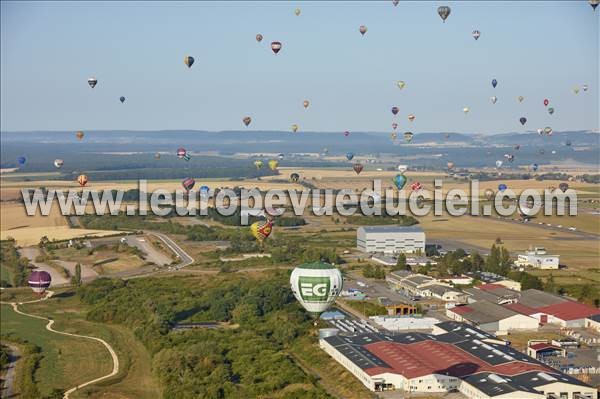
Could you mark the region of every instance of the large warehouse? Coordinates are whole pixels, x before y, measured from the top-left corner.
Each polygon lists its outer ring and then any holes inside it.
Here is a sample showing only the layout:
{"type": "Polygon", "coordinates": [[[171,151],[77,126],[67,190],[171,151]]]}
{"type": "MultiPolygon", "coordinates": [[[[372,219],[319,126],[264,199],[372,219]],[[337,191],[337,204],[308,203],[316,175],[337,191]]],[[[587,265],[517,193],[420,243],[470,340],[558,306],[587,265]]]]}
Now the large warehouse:
{"type": "Polygon", "coordinates": [[[472,399],[504,398],[543,399],[554,396],[566,399],[596,398],[597,390],[567,375],[561,373],[507,346],[494,343],[495,337],[465,324],[453,322],[444,322],[436,325],[437,335],[412,332],[393,335],[377,334],[365,334],[354,336],[331,336],[320,339],[320,347],[352,373],[371,391],[402,389],[406,392],[423,393],[442,393],[457,390],[472,399]]]}
{"type": "Polygon", "coordinates": [[[540,324],[554,323],[564,327],[585,327],[585,319],[591,316],[600,314],[600,309],[556,295],[533,289],[522,291],[517,303],[508,304],[504,305],[505,307],[522,314],[530,316],[537,319],[540,324]]]}
{"type": "Polygon", "coordinates": [[[357,248],[361,251],[369,253],[425,253],[425,234],[419,225],[408,226],[400,226],[392,225],[390,226],[365,226],[357,228],[357,248]]]}
{"type": "Polygon", "coordinates": [[[524,330],[537,330],[539,323],[537,319],[512,310],[492,302],[484,301],[479,301],[462,306],[457,306],[446,309],[446,315],[453,320],[470,324],[479,328],[484,331],[498,335],[506,335],[509,331],[524,330]]]}

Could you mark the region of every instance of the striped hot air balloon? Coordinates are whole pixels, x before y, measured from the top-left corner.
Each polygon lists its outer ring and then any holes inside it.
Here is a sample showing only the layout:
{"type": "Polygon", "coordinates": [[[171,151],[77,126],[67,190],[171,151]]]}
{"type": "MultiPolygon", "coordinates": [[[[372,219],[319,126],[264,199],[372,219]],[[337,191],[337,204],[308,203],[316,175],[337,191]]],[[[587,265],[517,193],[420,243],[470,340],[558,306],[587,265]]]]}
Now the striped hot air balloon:
{"type": "Polygon", "coordinates": [[[86,185],[89,179],[88,179],[87,175],[83,174],[82,174],[78,176],[77,181],[80,185],[82,187],[86,185]]]}
{"type": "Polygon", "coordinates": [[[262,244],[265,239],[269,237],[272,231],[273,221],[271,220],[261,220],[263,221],[258,221],[252,224],[250,228],[251,232],[256,239],[262,244]]]}
{"type": "Polygon", "coordinates": [[[185,190],[188,191],[192,190],[195,184],[196,183],[194,179],[190,177],[188,177],[182,181],[182,185],[185,190]]]}
{"type": "Polygon", "coordinates": [[[36,293],[42,295],[51,284],[51,277],[49,273],[45,271],[37,270],[31,273],[28,279],[28,284],[31,289],[36,293]]]}
{"type": "Polygon", "coordinates": [[[179,159],[183,159],[187,161],[191,160],[190,159],[190,155],[188,154],[186,149],[182,147],[179,147],[177,151],[177,156],[179,159]]]}

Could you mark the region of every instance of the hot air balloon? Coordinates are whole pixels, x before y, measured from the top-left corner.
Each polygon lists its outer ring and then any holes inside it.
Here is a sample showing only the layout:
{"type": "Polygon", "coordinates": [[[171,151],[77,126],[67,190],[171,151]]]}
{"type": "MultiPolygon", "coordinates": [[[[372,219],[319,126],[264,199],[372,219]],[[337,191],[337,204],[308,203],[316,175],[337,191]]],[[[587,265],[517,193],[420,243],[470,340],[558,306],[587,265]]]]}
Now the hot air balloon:
{"type": "Polygon", "coordinates": [[[539,166],[537,163],[533,163],[531,166],[532,171],[534,171],[534,172],[538,170],[539,166]]]}
{"type": "Polygon", "coordinates": [[[519,120],[522,125],[524,126],[526,123],[527,122],[527,118],[523,117],[522,116],[519,120]]]}
{"type": "Polygon", "coordinates": [[[495,164],[496,166],[496,168],[501,168],[503,164],[503,161],[499,160],[497,160],[495,164]]]}
{"type": "Polygon", "coordinates": [[[496,96],[492,96],[490,97],[492,104],[496,104],[498,98],[496,96]]]}
{"type": "Polygon", "coordinates": [[[539,128],[538,127],[537,132],[540,136],[541,135],[543,134],[544,130],[545,129],[539,128]]]}
{"type": "Polygon", "coordinates": [[[247,116],[243,118],[243,122],[245,126],[249,126],[249,124],[250,124],[252,120],[251,117],[247,116]]]}
{"type": "Polygon", "coordinates": [[[495,192],[491,189],[486,189],[484,193],[485,198],[489,201],[493,199],[495,192]]]}
{"type": "Polygon", "coordinates": [[[448,17],[450,15],[451,11],[450,7],[446,6],[440,6],[437,11],[438,11],[439,16],[441,17],[444,23],[445,23],[445,21],[448,17]]]}
{"type": "Polygon", "coordinates": [[[353,166],[353,170],[355,171],[357,175],[361,173],[364,168],[364,166],[360,163],[355,163],[353,166]]]}
{"type": "Polygon", "coordinates": [[[396,132],[392,132],[390,136],[392,140],[396,140],[397,138],[397,134],[396,132]]]}
{"type": "Polygon", "coordinates": [[[393,125],[392,126],[393,130],[396,130],[398,126],[399,125],[395,122],[391,124],[393,125]]]}
{"type": "Polygon", "coordinates": [[[64,162],[62,159],[55,159],[54,164],[55,167],[57,168],[61,168],[63,166],[64,162]]]}
{"type": "Polygon", "coordinates": [[[284,159],[284,155],[285,154],[282,153],[278,154],[278,158],[279,160],[283,160],[284,159]]]}
{"type": "Polygon", "coordinates": [[[593,9],[594,11],[598,5],[599,3],[600,5],[600,0],[589,0],[589,3],[593,9]]]}
{"type": "Polygon", "coordinates": [[[507,187],[507,185],[503,183],[502,183],[498,185],[498,188],[500,192],[504,191],[507,187]]]}
{"type": "Polygon", "coordinates": [[[454,162],[450,161],[448,162],[447,163],[447,167],[449,170],[453,169],[455,165],[454,162]]]}
{"type": "Polygon", "coordinates": [[[560,183],[559,186],[558,186],[561,191],[564,192],[569,188],[569,185],[568,184],[563,182],[564,183],[560,183]]]}
{"type": "Polygon", "coordinates": [[[580,90],[579,86],[575,86],[573,89],[574,93],[577,94],[578,94],[580,90]]]}
{"type": "Polygon", "coordinates": [[[263,39],[263,35],[261,34],[257,34],[255,38],[256,38],[256,41],[260,43],[263,39]]]}
{"type": "Polygon", "coordinates": [[[329,152],[328,148],[323,148],[322,150],[322,154],[325,155],[327,155],[329,152]]]}
{"type": "Polygon", "coordinates": [[[409,114],[408,117],[409,121],[412,122],[416,119],[416,116],[413,114],[409,114]]]}
{"type": "Polygon", "coordinates": [[[506,157],[508,161],[512,163],[514,160],[514,155],[512,154],[506,154],[506,157]]]}
{"type": "Polygon", "coordinates": [[[190,159],[190,155],[187,152],[185,148],[181,147],[177,149],[177,156],[179,159],[183,159],[187,161],[191,160],[190,159]]]}
{"type": "Polygon", "coordinates": [[[78,176],[77,181],[80,185],[82,187],[86,185],[88,181],[88,177],[86,175],[82,174],[78,176]]]}
{"type": "Polygon", "coordinates": [[[158,160],[161,158],[161,154],[159,153],[155,153],[154,157],[157,161],[158,160]]]}
{"type": "Polygon", "coordinates": [[[85,135],[83,131],[77,131],[75,135],[78,140],[82,140],[84,138],[84,134],[85,135]]]}
{"type": "Polygon", "coordinates": [[[584,92],[587,92],[588,88],[588,86],[589,85],[586,84],[582,85],[582,88],[584,92]]]}
{"type": "Polygon", "coordinates": [[[423,185],[419,182],[415,182],[411,184],[411,190],[414,191],[418,191],[422,189],[423,187],[423,185]]]}
{"type": "Polygon", "coordinates": [[[354,157],[354,153],[350,152],[348,152],[347,154],[346,152],[346,157],[348,161],[351,161],[354,157]]]}
{"type": "Polygon", "coordinates": [[[567,140],[565,144],[566,146],[570,147],[572,144],[573,143],[569,140],[567,140]]]}
{"type": "Polygon", "coordinates": [[[553,131],[554,130],[550,127],[545,127],[544,129],[544,133],[547,135],[552,135],[553,131]]]}
{"type": "Polygon", "coordinates": [[[48,272],[40,270],[35,270],[29,275],[28,280],[28,284],[31,289],[37,294],[42,295],[50,285],[52,280],[51,276],[48,272]]]}
{"type": "Polygon", "coordinates": [[[552,154],[556,154],[557,153],[556,150],[552,150],[551,152],[552,154]]]}
{"type": "Polygon", "coordinates": [[[401,174],[405,173],[408,168],[408,166],[406,165],[399,165],[398,164],[397,169],[401,174]]]}
{"type": "Polygon", "coordinates": [[[412,141],[414,134],[411,132],[405,132],[404,134],[404,138],[407,143],[410,143],[412,141]]]}
{"type": "Polygon", "coordinates": [[[310,103],[308,100],[304,100],[303,103],[303,105],[305,109],[309,107],[310,103]]]}
{"type": "Polygon", "coordinates": [[[551,115],[553,115],[553,114],[555,110],[553,107],[549,107],[548,109],[548,113],[551,115]]]}
{"type": "Polygon", "coordinates": [[[367,31],[367,27],[365,25],[361,25],[359,28],[359,32],[364,36],[364,35],[367,31]]]}
{"type": "Polygon", "coordinates": [[[23,156],[21,156],[17,158],[18,163],[21,167],[22,166],[26,163],[26,158],[23,156]]]}
{"type": "Polygon", "coordinates": [[[296,8],[294,12],[296,16],[300,16],[301,12],[302,11],[298,8],[296,8]]]}
{"type": "Polygon", "coordinates": [[[524,97],[522,96],[518,96],[517,98],[519,102],[522,102],[524,99],[524,97]]]}
{"type": "Polygon", "coordinates": [[[124,103],[126,99],[124,98],[126,97],[122,96],[120,98],[120,102],[123,103],[124,103]]]}
{"type": "Polygon", "coordinates": [[[548,99],[544,99],[543,104],[545,105],[543,106],[548,106],[549,102],[549,100],[548,99]]]}
{"type": "Polygon", "coordinates": [[[262,160],[256,160],[254,161],[254,165],[257,169],[261,169],[262,168],[264,163],[263,162],[262,160]]]}
{"type": "Polygon", "coordinates": [[[209,192],[210,190],[210,188],[208,186],[204,185],[200,187],[200,192],[201,194],[205,194],[209,192]]]}
{"type": "Polygon", "coordinates": [[[392,0],[392,4],[395,6],[397,6],[399,4],[399,0],[392,0]]]}
{"type": "Polygon", "coordinates": [[[271,41],[271,48],[274,53],[274,54],[278,54],[278,53],[281,49],[282,45],[281,43],[277,41],[273,41],[272,43],[271,41]]]}
{"type": "Polygon", "coordinates": [[[472,35],[475,40],[478,40],[481,35],[480,31],[478,30],[473,30],[472,35]]]}
{"type": "Polygon", "coordinates": [[[271,232],[272,232],[273,222],[272,220],[263,220],[255,222],[251,225],[250,230],[253,235],[259,242],[262,246],[263,241],[270,236],[271,232]]]}
{"type": "Polygon", "coordinates": [[[495,78],[494,80],[493,78],[492,83],[493,88],[496,88],[497,84],[497,80],[495,78]]]}
{"type": "Polygon", "coordinates": [[[398,174],[394,176],[393,181],[394,184],[397,189],[400,190],[404,187],[407,181],[407,178],[402,174],[398,174]]]}
{"type": "Polygon", "coordinates": [[[520,149],[520,145],[517,144],[512,147],[516,150],[519,150],[520,149]]]}
{"type": "Polygon", "coordinates": [[[88,80],[88,82],[89,86],[93,89],[97,84],[98,81],[97,80],[95,77],[90,77],[88,80]]]}
{"type": "Polygon", "coordinates": [[[194,179],[190,177],[183,179],[182,184],[183,188],[187,191],[189,191],[194,187],[195,183],[196,183],[194,179]]]}
{"type": "Polygon", "coordinates": [[[469,111],[470,111],[468,107],[464,107],[463,109],[463,113],[465,113],[465,115],[469,113],[469,111]]]}
{"type": "Polygon", "coordinates": [[[301,264],[292,271],[290,278],[290,284],[292,293],[305,310],[312,314],[316,318],[321,313],[327,310],[335,301],[342,289],[343,285],[343,280],[341,272],[334,266],[330,264],[321,262],[301,264]]]}
{"type": "Polygon", "coordinates": [[[268,165],[271,170],[276,170],[279,164],[278,160],[272,159],[270,161],[269,159],[268,165]]]}
{"type": "Polygon", "coordinates": [[[299,180],[300,176],[298,173],[294,173],[290,174],[290,180],[293,182],[297,182],[299,180]]]}
{"type": "Polygon", "coordinates": [[[188,56],[184,57],[184,63],[189,69],[193,65],[195,60],[194,59],[192,56],[188,56]]]}
{"type": "Polygon", "coordinates": [[[405,82],[400,80],[401,81],[397,81],[397,86],[401,89],[403,89],[405,86],[405,82]]]}
{"type": "Polygon", "coordinates": [[[297,124],[293,124],[291,127],[292,132],[296,133],[298,131],[299,127],[297,124]]]}
{"type": "Polygon", "coordinates": [[[344,137],[345,135],[346,137],[350,135],[350,132],[349,131],[345,131],[344,133],[344,137]]]}
{"type": "Polygon", "coordinates": [[[391,108],[391,111],[393,115],[397,115],[399,111],[399,108],[395,106],[391,108]]]}

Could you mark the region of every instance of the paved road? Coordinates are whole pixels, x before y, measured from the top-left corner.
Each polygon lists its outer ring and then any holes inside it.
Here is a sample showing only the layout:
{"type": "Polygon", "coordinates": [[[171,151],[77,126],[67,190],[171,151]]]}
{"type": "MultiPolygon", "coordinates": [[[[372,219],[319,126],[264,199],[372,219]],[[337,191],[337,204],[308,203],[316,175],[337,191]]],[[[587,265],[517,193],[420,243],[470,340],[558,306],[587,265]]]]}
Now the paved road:
{"type": "Polygon", "coordinates": [[[39,248],[35,247],[25,247],[19,250],[20,256],[25,257],[29,259],[31,264],[32,264],[39,270],[47,271],[50,275],[52,280],[51,287],[56,286],[63,285],[71,282],[66,278],[53,267],[47,264],[39,262],[35,262],[35,258],[40,254],[39,248]]]}
{"type": "Polygon", "coordinates": [[[169,237],[163,233],[155,232],[148,232],[146,233],[154,236],[158,238],[178,256],[180,261],[175,267],[176,269],[180,269],[189,265],[193,263],[194,259],[189,255],[180,247],[169,237]]]}
{"type": "Polygon", "coordinates": [[[79,389],[117,375],[119,371],[119,360],[117,355],[112,346],[102,339],[96,337],[77,334],[64,332],[53,329],[54,320],[37,315],[29,314],[19,310],[18,305],[37,302],[46,300],[52,297],[53,293],[52,291],[47,291],[45,296],[39,299],[25,302],[18,302],[20,303],[13,302],[9,303],[5,302],[0,302],[3,304],[10,304],[15,312],[25,316],[48,321],[47,325],[45,327],[47,330],[61,335],[94,340],[103,344],[111,356],[113,364],[113,370],[108,374],[80,384],[68,390],[64,394],[63,399],[68,399],[71,394],[79,389]]]}
{"type": "Polygon", "coordinates": [[[10,351],[9,358],[9,362],[6,368],[6,373],[4,377],[4,384],[0,392],[0,397],[5,398],[11,398],[15,394],[14,387],[15,373],[16,367],[16,363],[19,358],[19,351],[18,347],[8,344],[6,344],[10,351]]]}
{"type": "Polygon", "coordinates": [[[146,255],[146,260],[155,264],[159,266],[163,266],[172,263],[172,259],[168,256],[162,252],[158,250],[149,242],[142,236],[137,236],[131,235],[125,237],[125,240],[128,245],[138,248],[141,251],[146,255]]]}

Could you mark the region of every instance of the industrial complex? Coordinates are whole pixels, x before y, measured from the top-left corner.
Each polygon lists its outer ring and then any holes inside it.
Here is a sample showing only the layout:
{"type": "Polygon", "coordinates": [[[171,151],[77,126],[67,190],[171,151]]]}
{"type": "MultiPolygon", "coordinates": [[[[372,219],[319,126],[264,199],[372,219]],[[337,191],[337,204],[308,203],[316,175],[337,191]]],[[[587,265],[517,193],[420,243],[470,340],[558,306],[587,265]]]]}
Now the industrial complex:
{"type": "Polygon", "coordinates": [[[490,334],[462,323],[448,321],[435,324],[432,333],[411,332],[392,335],[381,333],[365,333],[354,335],[331,335],[320,339],[321,348],[357,377],[366,387],[373,391],[402,389],[406,392],[431,393],[460,392],[469,398],[477,399],[496,398],[563,398],[567,399],[596,398],[597,390],[514,349],[490,334]]]}

